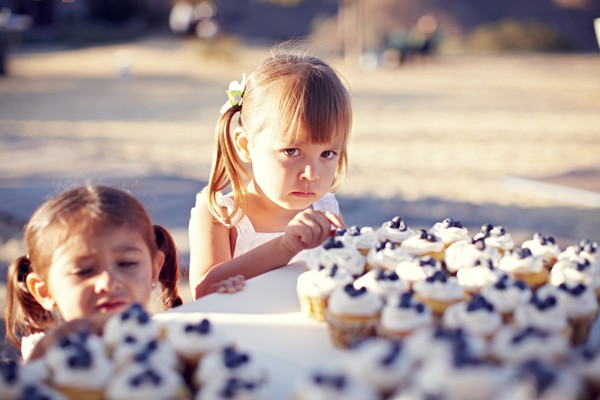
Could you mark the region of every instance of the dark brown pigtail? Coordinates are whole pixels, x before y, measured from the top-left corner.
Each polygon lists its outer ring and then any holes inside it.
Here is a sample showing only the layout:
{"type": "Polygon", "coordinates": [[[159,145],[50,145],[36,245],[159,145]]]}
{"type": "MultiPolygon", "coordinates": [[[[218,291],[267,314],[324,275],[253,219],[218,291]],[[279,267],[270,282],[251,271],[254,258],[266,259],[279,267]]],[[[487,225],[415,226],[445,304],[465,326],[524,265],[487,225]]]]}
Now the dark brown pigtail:
{"type": "Polygon", "coordinates": [[[180,277],[179,262],[179,258],[176,246],[174,240],[168,231],[164,228],[158,225],[154,225],[154,229],[158,250],[162,251],[165,255],[165,260],[159,274],[159,281],[161,284],[162,292],[161,299],[164,309],[169,309],[184,304],[178,292],[177,284],[180,277]]]}
{"type": "Polygon", "coordinates": [[[51,313],[42,307],[28,290],[26,282],[27,275],[31,272],[31,262],[27,256],[22,256],[13,262],[9,267],[7,274],[7,296],[5,324],[6,328],[6,337],[15,347],[20,348],[21,337],[34,333],[45,331],[54,324],[54,319],[51,313]]]}

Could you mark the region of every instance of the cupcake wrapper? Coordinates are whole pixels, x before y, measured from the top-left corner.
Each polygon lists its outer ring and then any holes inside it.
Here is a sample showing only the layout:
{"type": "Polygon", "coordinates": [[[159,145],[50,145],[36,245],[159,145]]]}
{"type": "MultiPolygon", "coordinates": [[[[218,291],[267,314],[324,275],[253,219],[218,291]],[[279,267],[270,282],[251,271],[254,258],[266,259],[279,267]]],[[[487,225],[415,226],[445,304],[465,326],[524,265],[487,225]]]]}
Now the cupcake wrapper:
{"type": "Polygon", "coordinates": [[[548,282],[549,272],[544,267],[540,272],[536,273],[514,273],[513,277],[518,280],[523,280],[532,290],[536,290],[539,287],[547,283],[548,282]]]}
{"type": "Polygon", "coordinates": [[[571,342],[573,346],[579,346],[584,344],[588,341],[589,335],[591,331],[598,314],[597,312],[592,315],[584,317],[573,319],[570,320],[571,330],[571,342]]]}
{"type": "Polygon", "coordinates": [[[105,395],[103,390],[84,389],[52,385],[54,389],[66,397],[70,399],[85,400],[101,400],[105,399],[105,395]]]}
{"type": "Polygon", "coordinates": [[[379,323],[376,327],[376,332],[377,336],[386,339],[396,341],[402,341],[412,333],[412,331],[395,331],[387,329],[379,323]]]}
{"type": "Polygon", "coordinates": [[[317,321],[324,322],[325,318],[324,313],[327,307],[327,299],[322,297],[306,296],[299,294],[299,303],[301,312],[309,318],[317,321]]]}
{"type": "Polygon", "coordinates": [[[326,311],[325,316],[325,320],[327,321],[331,340],[336,347],[343,348],[353,348],[359,341],[376,335],[376,330],[377,318],[366,317],[362,318],[356,317],[350,317],[346,318],[336,316],[326,311]]]}

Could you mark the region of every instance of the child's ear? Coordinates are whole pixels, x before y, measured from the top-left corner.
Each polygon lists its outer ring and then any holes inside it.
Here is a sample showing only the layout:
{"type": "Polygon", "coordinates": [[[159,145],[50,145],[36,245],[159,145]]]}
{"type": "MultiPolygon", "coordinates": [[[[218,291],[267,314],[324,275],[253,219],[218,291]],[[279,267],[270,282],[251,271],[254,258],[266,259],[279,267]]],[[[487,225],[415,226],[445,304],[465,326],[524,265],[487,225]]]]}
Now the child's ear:
{"type": "Polygon", "coordinates": [[[153,268],[152,273],[152,277],[151,283],[153,288],[155,287],[157,282],[159,278],[160,272],[165,261],[166,256],[164,252],[159,250],[156,254],[154,258],[153,268]]]}
{"type": "Polygon", "coordinates": [[[243,162],[247,163],[251,163],[251,158],[249,146],[249,141],[248,136],[244,128],[239,127],[234,130],[233,135],[233,141],[238,155],[243,162]]]}
{"type": "Polygon", "coordinates": [[[39,304],[47,311],[54,311],[56,304],[51,295],[47,284],[40,276],[33,272],[32,272],[27,275],[26,282],[28,290],[39,304]]]}

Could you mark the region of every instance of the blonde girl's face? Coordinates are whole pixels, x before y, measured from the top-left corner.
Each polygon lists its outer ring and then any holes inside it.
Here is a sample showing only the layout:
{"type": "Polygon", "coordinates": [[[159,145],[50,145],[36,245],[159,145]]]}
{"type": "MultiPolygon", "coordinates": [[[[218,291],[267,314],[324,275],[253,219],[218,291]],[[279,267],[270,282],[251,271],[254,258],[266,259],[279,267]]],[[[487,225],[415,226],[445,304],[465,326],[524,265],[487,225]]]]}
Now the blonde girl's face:
{"type": "Polygon", "coordinates": [[[54,252],[47,282],[48,298],[46,304],[41,304],[47,309],[51,306],[56,307],[65,321],[88,316],[98,313],[118,312],[123,310],[133,303],[139,303],[146,307],[151,297],[152,283],[156,281],[164,256],[162,252],[153,257],[146,243],[138,231],[125,227],[120,227],[115,229],[93,234],[86,232],[74,234],[54,252]]]}
{"type": "Polygon", "coordinates": [[[277,132],[266,130],[251,138],[248,151],[252,168],[253,184],[256,191],[262,196],[278,206],[287,210],[301,210],[306,208],[330,191],[339,161],[343,143],[341,139],[334,139],[330,142],[320,143],[310,143],[308,132],[301,132],[297,140],[287,139],[277,132]]]}

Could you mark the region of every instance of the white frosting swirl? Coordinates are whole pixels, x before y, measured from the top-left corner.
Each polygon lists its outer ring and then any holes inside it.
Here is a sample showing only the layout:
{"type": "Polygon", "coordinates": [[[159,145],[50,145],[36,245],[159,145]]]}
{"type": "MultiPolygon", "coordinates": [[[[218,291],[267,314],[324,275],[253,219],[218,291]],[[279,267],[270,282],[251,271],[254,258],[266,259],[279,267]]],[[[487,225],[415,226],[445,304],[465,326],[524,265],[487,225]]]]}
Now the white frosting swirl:
{"type": "Polygon", "coordinates": [[[553,333],[565,333],[568,326],[567,316],[556,287],[546,284],[539,288],[529,302],[516,308],[514,312],[515,323],[517,326],[525,328],[530,326],[553,333]]]}
{"type": "Polygon", "coordinates": [[[103,329],[103,340],[111,348],[123,341],[132,338],[138,342],[145,343],[159,338],[161,334],[161,325],[156,321],[150,318],[150,316],[140,305],[136,304],[126,311],[114,315],[108,320],[103,329]]]}
{"type": "Polygon", "coordinates": [[[521,274],[533,274],[541,272],[543,269],[543,263],[540,257],[532,255],[522,257],[517,251],[510,251],[503,256],[500,260],[498,268],[510,274],[520,273],[521,274]]]}
{"type": "Polygon", "coordinates": [[[167,336],[167,341],[172,345],[176,352],[184,358],[196,358],[211,351],[219,350],[232,343],[221,330],[207,319],[201,319],[195,322],[171,321],[165,325],[167,336]]]}
{"type": "Polygon", "coordinates": [[[311,270],[301,273],[297,279],[297,291],[302,295],[312,297],[328,297],[335,288],[354,282],[354,278],[346,269],[334,267],[324,267],[319,269],[311,270]]]}
{"type": "Polygon", "coordinates": [[[424,280],[429,276],[441,269],[441,263],[437,260],[430,257],[422,258],[414,257],[409,260],[403,261],[397,265],[396,272],[401,279],[412,283],[424,280]]]}
{"type": "Polygon", "coordinates": [[[153,398],[156,399],[169,399],[180,398],[186,389],[183,379],[179,373],[172,369],[158,365],[151,365],[140,363],[137,363],[128,365],[119,371],[111,380],[107,388],[107,398],[113,400],[140,400],[153,398]]]}
{"type": "Polygon", "coordinates": [[[445,222],[436,222],[429,231],[429,232],[434,234],[440,237],[446,245],[459,241],[470,240],[469,232],[468,232],[467,228],[460,226],[450,226],[445,222]]]}
{"type": "Polygon", "coordinates": [[[452,244],[446,249],[445,256],[445,261],[448,272],[455,273],[461,269],[464,268],[480,266],[487,266],[491,265],[493,267],[497,266],[501,256],[497,249],[486,245],[481,241],[474,243],[470,241],[460,241],[452,244]]]}
{"type": "Polygon", "coordinates": [[[365,287],[370,291],[379,295],[384,299],[392,295],[408,290],[409,286],[408,282],[400,279],[396,272],[392,270],[392,271],[380,269],[373,269],[368,272],[354,281],[355,288],[365,287]]]}
{"type": "Polygon", "coordinates": [[[563,305],[568,318],[572,319],[576,319],[595,316],[598,312],[599,306],[596,293],[590,289],[590,287],[583,284],[563,283],[558,288],[557,294],[559,298],[559,302],[563,305]]]}
{"type": "Polygon", "coordinates": [[[234,346],[211,352],[204,356],[194,372],[193,381],[200,386],[209,382],[220,381],[233,377],[246,381],[261,384],[265,382],[266,376],[266,371],[263,366],[259,364],[251,354],[234,346]]]}
{"type": "Polygon", "coordinates": [[[410,237],[403,241],[400,247],[407,252],[412,255],[419,256],[424,255],[430,253],[437,253],[441,252],[445,250],[445,245],[442,239],[438,236],[434,234],[429,234],[432,240],[424,239],[421,234],[417,234],[410,237]]]}
{"type": "Polygon", "coordinates": [[[484,286],[493,285],[498,281],[501,274],[497,269],[492,270],[486,267],[478,266],[480,267],[461,268],[457,273],[457,278],[460,285],[469,292],[479,292],[484,286]]]}
{"type": "Polygon", "coordinates": [[[430,309],[424,305],[418,302],[411,297],[407,304],[401,304],[402,296],[408,296],[405,292],[401,295],[393,296],[388,298],[388,302],[383,309],[381,314],[380,323],[383,328],[390,331],[408,333],[420,328],[429,327],[433,325],[434,321],[433,316],[430,309]]]}
{"type": "Polygon", "coordinates": [[[392,221],[385,222],[378,228],[376,232],[379,240],[384,241],[388,240],[396,243],[400,243],[415,234],[414,230],[407,226],[405,223],[401,224],[395,223],[393,219],[392,221]]]}
{"type": "Polygon", "coordinates": [[[600,288],[600,268],[583,258],[576,259],[564,259],[556,262],[550,271],[549,281],[553,285],[558,286],[563,283],[573,284],[582,283],[589,286],[595,290],[596,289],[600,288]]]}
{"type": "Polygon", "coordinates": [[[504,275],[494,284],[485,286],[481,289],[481,293],[487,300],[491,302],[498,311],[502,314],[511,314],[517,307],[530,301],[532,294],[531,289],[523,282],[519,280],[520,284],[508,275],[504,275]]]}
{"type": "Polygon", "coordinates": [[[473,335],[490,337],[499,329],[502,324],[502,319],[499,313],[495,311],[491,303],[487,303],[492,308],[479,307],[475,308],[473,305],[477,298],[484,299],[483,297],[477,297],[470,301],[465,301],[451,305],[445,311],[443,317],[443,323],[445,327],[452,329],[457,329],[461,328],[473,335]]]}
{"type": "Polygon", "coordinates": [[[356,277],[363,274],[365,265],[365,258],[355,247],[343,244],[340,240],[327,240],[322,246],[307,250],[305,262],[310,269],[318,269],[320,265],[327,267],[337,266],[345,269],[356,277]]]}
{"type": "Polygon", "coordinates": [[[302,374],[295,383],[292,398],[295,400],[320,400],[335,399],[354,400],[377,399],[379,396],[372,387],[342,371],[340,367],[321,367],[317,370],[315,370],[302,374]]]}
{"type": "Polygon", "coordinates": [[[391,270],[395,270],[399,263],[413,259],[413,256],[397,245],[389,243],[380,248],[381,242],[376,246],[375,246],[370,249],[367,255],[367,263],[374,268],[383,268],[391,270]]]}
{"type": "Polygon", "coordinates": [[[529,328],[524,328],[510,325],[506,325],[495,335],[491,345],[491,352],[496,358],[509,363],[520,363],[535,358],[551,362],[557,362],[565,359],[569,351],[570,347],[568,339],[565,335],[547,332],[529,328]]]}
{"type": "Polygon", "coordinates": [[[456,277],[448,277],[445,281],[437,280],[431,280],[427,279],[422,281],[415,282],[413,286],[414,291],[422,298],[427,298],[447,302],[453,302],[459,300],[464,299],[465,295],[464,289],[460,285],[456,277]]]}
{"type": "Polygon", "coordinates": [[[356,289],[351,285],[347,285],[343,287],[336,288],[332,293],[329,299],[328,308],[330,312],[339,315],[350,315],[368,317],[376,316],[380,311],[383,305],[383,301],[380,296],[364,288],[356,289]]]}
{"type": "Polygon", "coordinates": [[[527,240],[522,243],[521,247],[530,249],[533,255],[540,257],[546,265],[550,265],[554,263],[557,259],[561,251],[559,246],[555,242],[553,238],[545,237],[541,235],[536,233],[532,239],[527,240]]]}

